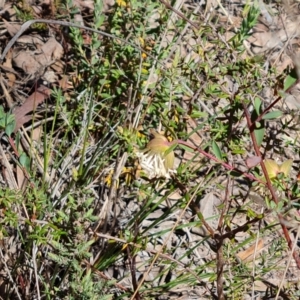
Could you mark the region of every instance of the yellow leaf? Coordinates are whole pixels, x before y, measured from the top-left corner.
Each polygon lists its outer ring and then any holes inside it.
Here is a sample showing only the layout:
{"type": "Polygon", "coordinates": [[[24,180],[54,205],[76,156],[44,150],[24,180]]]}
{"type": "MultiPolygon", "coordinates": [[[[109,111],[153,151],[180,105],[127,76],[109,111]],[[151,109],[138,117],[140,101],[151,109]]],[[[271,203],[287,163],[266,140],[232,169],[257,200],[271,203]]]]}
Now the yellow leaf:
{"type": "Polygon", "coordinates": [[[267,172],[270,178],[271,179],[276,178],[279,173],[283,173],[286,177],[289,176],[290,171],[292,166],[293,160],[287,160],[280,165],[275,162],[276,161],[269,159],[264,160],[267,171],[267,172]]]}
{"type": "Polygon", "coordinates": [[[167,170],[169,169],[173,169],[174,167],[175,156],[173,151],[172,151],[166,155],[165,158],[164,165],[167,170]]]}
{"type": "Polygon", "coordinates": [[[286,177],[289,176],[289,175],[291,171],[293,160],[289,159],[291,160],[286,160],[285,163],[284,161],[280,167],[280,172],[284,173],[284,174],[286,177]]]}
{"type": "Polygon", "coordinates": [[[271,179],[276,177],[279,170],[279,166],[278,165],[275,161],[270,159],[267,159],[263,162],[265,162],[265,166],[267,170],[267,172],[270,178],[271,179]]]}

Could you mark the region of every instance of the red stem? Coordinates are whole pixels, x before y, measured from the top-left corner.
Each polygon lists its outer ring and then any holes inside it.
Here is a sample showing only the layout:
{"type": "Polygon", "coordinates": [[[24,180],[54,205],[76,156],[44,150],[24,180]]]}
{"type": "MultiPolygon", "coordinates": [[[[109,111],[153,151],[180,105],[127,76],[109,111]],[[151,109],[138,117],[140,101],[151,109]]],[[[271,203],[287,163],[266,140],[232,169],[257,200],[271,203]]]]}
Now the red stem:
{"type": "Polygon", "coordinates": [[[178,139],[171,142],[170,145],[171,146],[175,144],[180,144],[188,147],[191,149],[200,153],[206,157],[220,164],[225,168],[231,171],[234,171],[241,174],[243,176],[248,178],[253,181],[256,181],[260,183],[265,185],[266,183],[261,180],[258,178],[257,178],[251,174],[244,172],[221,160],[220,160],[211,154],[199,148],[195,147],[191,145],[187,142],[180,139],[178,139]]]}
{"type": "MultiPolygon", "coordinates": [[[[243,104],[244,110],[249,130],[250,128],[250,135],[252,140],[256,155],[260,157],[261,157],[261,154],[255,137],[254,130],[251,128],[252,124],[249,112],[244,102],[243,104]]],[[[261,159],[260,163],[264,176],[266,180],[266,184],[270,192],[272,197],[272,201],[276,203],[277,206],[279,202],[275,191],[273,187],[269,176],[263,160],[261,159]]],[[[285,225],[284,224],[284,220],[283,216],[279,213],[277,213],[278,218],[282,228],[285,238],[290,249],[292,250],[293,246],[293,244],[290,237],[287,229],[285,225]]],[[[300,269],[300,258],[298,254],[294,251],[292,254],[295,261],[297,265],[298,269],[300,269]]]]}

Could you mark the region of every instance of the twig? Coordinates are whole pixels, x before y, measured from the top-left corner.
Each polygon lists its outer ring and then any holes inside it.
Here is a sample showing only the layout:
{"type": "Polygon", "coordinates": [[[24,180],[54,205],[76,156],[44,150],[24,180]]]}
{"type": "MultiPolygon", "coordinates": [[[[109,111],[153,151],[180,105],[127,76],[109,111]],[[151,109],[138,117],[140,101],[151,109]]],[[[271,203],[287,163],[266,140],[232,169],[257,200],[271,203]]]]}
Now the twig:
{"type": "Polygon", "coordinates": [[[255,223],[262,220],[260,219],[263,219],[264,215],[262,214],[257,217],[253,218],[252,220],[248,221],[243,225],[237,227],[229,232],[226,233],[221,235],[215,234],[214,238],[219,240],[223,240],[227,238],[231,239],[234,238],[237,233],[242,232],[246,232],[250,227],[250,225],[255,223]]]}
{"type": "Polygon", "coordinates": [[[190,20],[183,14],[179,11],[172,7],[170,4],[163,0],[159,0],[160,2],[166,6],[166,7],[174,12],[184,20],[193,26],[194,28],[199,29],[199,26],[194,23],[194,22],[190,20]]]}
{"type": "Polygon", "coordinates": [[[217,246],[217,291],[218,299],[221,300],[225,300],[224,292],[223,287],[223,280],[224,282],[223,275],[224,260],[223,253],[223,241],[222,239],[218,241],[217,246]]]}
{"type": "Polygon", "coordinates": [[[184,146],[188,147],[193,150],[198,152],[208,158],[220,164],[225,168],[230,171],[233,171],[238,173],[245,177],[250,179],[251,181],[255,181],[260,183],[264,185],[266,185],[266,183],[258,178],[257,178],[251,174],[244,172],[221,160],[218,159],[218,158],[211,154],[199,148],[195,147],[187,142],[180,139],[178,139],[169,144],[172,146],[175,144],[183,145],[184,146]]]}
{"type": "MultiPolygon", "coordinates": [[[[285,278],[288,271],[289,270],[292,257],[292,255],[290,255],[285,269],[284,273],[282,277],[282,279],[278,288],[278,289],[275,300],[277,300],[279,296],[284,283],[284,278],[285,278]]],[[[297,245],[298,240],[300,232],[300,227],[298,227],[296,237],[295,236],[293,247],[291,252],[294,253],[295,249],[297,245]]]]}
{"type": "Polygon", "coordinates": [[[32,257],[34,272],[36,283],[36,287],[38,300],[41,300],[41,297],[39,285],[39,279],[37,267],[36,257],[37,257],[36,255],[38,251],[38,247],[37,247],[36,243],[33,243],[32,253],[32,257]]]}
{"type": "Polygon", "coordinates": [[[130,268],[131,275],[133,288],[134,292],[136,293],[135,298],[137,300],[141,300],[141,298],[140,294],[138,290],[138,285],[136,275],[136,254],[135,254],[132,256],[130,252],[129,247],[127,247],[127,252],[130,268]]]}
{"type": "MultiPolygon", "coordinates": [[[[261,155],[255,136],[253,128],[252,130],[252,125],[251,118],[249,112],[245,103],[243,101],[243,106],[245,115],[247,122],[248,127],[250,131],[250,136],[257,156],[261,157],[261,155]]],[[[279,202],[274,188],[273,187],[267,170],[264,161],[261,159],[260,163],[264,176],[266,180],[266,184],[270,192],[272,197],[272,200],[277,206],[279,202]]],[[[283,216],[279,213],[277,213],[278,218],[280,223],[286,240],[288,245],[291,250],[293,249],[293,244],[289,235],[287,228],[284,224],[284,220],[283,216]]],[[[294,251],[293,252],[293,256],[298,268],[299,270],[300,268],[300,258],[298,254],[294,251]]]]}
{"type": "Polygon", "coordinates": [[[90,262],[86,260],[88,259],[84,259],[83,261],[87,266],[87,267],[92,269],[92,271],[100,277],[108,281],[112,281],[112,284],[119,289],[126,292],[130,292],[130,290],[129,289],[125,287],[120,284],[116,283],[111,280],[113,279],[109,277],[102,272],[101,272],[92,265],[91,266],[90,262]]]}
{"type": "Polygon", "coordinates": [[[0,250],[0,254],[1,260],[4,266],[6,271],[7,271],[7,275],[9,279],[9,280],[12,284],[13,288],[14,289],[19,300],[21,300],[22,299],[17,286],[15,278],[14,280],[13,278],[10,270],[6,262],[6,260],[3,254],[1,247],[0,250]]]}
{"type": "MultiPolygon", "coordinates": [[[[223,275],[224,260],[223,251],[223,245],[224,239],[219,239],[217,242],[217,291],[218,299],[223,300],[225,299],[223,285],[224,280],[223,275]]],[[[222,235],[223,231],[223,226],[224,218],[225,214],[229,207],[229,186],[231,181],[231,177],[228,177],[223,204],[223,208],[220,216],[217,229],[222,235]]]]}
{"type": "Polygon", "coordinates": [[[193,270],[188,267],[183,263],[166,254],[160,252],[155,250],[146,249],[141,245],[131,242],[127,242],[126,240],[122,239],[112,236],[95,232],[91,230],[90,233],[96,235],[97,237],[104,238],[110,240],[112,240],[123,243],[123,244],[132,245],[137,248],[149,252],[149,253],[157,255],[157,257],[160,257],[171,261],[176,263],[181,266],[196,278],[199,282],[199,283],[203,283],[203,279],[200,278],[193,270]]]}
{"type": "MultiPolygon", "coordinates": [[[[279,96],[265,109],[264,110],[256,119],[251,125],[250,130],[254,130],[254,127],[256,122],[260,122],[263,118],[264,115],[268,113],[271,109],[273,107],[283,98],[280,96],[279,96]]],[[[291,92],[292,89],[298,84],[300,80],[298,78],[285,92],[286,94],[291,92]]]]}
{"type": "Polygon", "coordinates": [[[89,31],[100,34],[103,36],[110,37],[108,38],[116,39],[124,43],[136,48],[145,53],[151,57],[153,57],[153,56],[149,54],[140,47],[139,46],[129,42],[126,40],[116,36],[109,34],[105,32],[81,25],[69,22],[57,20],[36,19],[38,20],[30,20],[24,23],[19,30],[15,35],[9,42],[2,53],[0,57],[0,63],[2,63],[7,53],[21,35],[32,25],[37,23],[54,24],[60,25],[62,26],[73,27],[86,30],[89,31]]]}

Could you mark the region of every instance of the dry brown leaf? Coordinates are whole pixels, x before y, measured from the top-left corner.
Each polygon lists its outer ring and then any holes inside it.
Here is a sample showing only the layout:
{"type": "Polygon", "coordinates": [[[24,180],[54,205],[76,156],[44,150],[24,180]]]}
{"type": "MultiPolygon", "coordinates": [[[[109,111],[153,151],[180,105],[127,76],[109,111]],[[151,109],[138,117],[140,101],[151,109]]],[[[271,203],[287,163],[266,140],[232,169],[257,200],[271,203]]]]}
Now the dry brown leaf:
{"type": "Polygon", "coordinates": [[[94,10],[94,1],[90,0],[84,0],[86,1],[78,0],[73,0],[73,5],[77,7],[81,10],[81,9],[85,8],[89,9],[90,12],[93,12],[94,10]]]}
{"type": "MultiPolygon", "coordinates": [[[[12,51],[9,51],[6,56],[6,60],[3,64],[3,66],[7,68],[12,69],[12,51]]],[[[15,74],[10,72],[6,72],[6,75],[8,79],[8,83],[11,87],[15,84],[16,76],[15,74]]]]}
{"type": "Polygon", "coordinates": [[[37,73],[41,70],[42,70],[43,65],[41,65],[31,53],[24,51],[18,51],[18,53],[17,54],[15,49],[14,51],[13,58],[14,65],[19,68],[23,70],[28,74],[32,75],[37,73]]]}
{"type": "Polygon", "coordinates": [[[284,42],[293,37],[299,36],[299,16],[297,20],[289,19],[285,17],[279,17],[273,18],[274,23],[272,28],[266,27],[267,21],[263,20],[255,26],[254,33],[248,38],[248,42],[253,46],[252,51],[256,54],[264,52],[278,47],[282,48],[284,42]]]}
{"type": "Polygon", "coordinates": [[[20,29],[21,27],[21,25],[17,24],[12,24],[8,22],[4,19],[2,19],[8,32],[12,38],[20,29]]]}
{"type": "Polygon", "coordinates": [[[69,76],[65,75],[64,74],[61,80],[59,80],[59,87],[64,91],[70,89],[74,88],[73,87],[73,85],[71,81],[69,80],[69,76]]]}
{"type": "Polygon", "coordinates": [[[63,54],[63,47],[53,38],[51,38],[42,46],[40,54],[35,54],[32,52],[24,51],[20,51],[14,50],[13,59],[14,64],[19,68],[23,69],[27,74],[32,75],[38,73],[43,73],[44,68],[52,64],[56,60],[60,59],[63,54]]]}
{"type": "Polygon", "coordinates": [[[60,43],[57,42],[55,38],[51,37],[42,47],[42,49],[41,49],[47,60],[49,61],[52,59],[56,59],[56,60],[61,58],[63,54],[63,48],[60,43]]]}
{"type": "Polygon", "coordinates": [[[17,42],[20,43],[27,44],[31,44],[35,45],[35,47],[41,46],[45,44],[42,40],[40,36],[39,36],[24,35],[19,38],[18,38],[17,42]]]}
{"type": "Polygon", "coordinates": [[[34,128],[31,133],[30,138],[33,140],[31,141],[40,142],[43,129],[42,130],[42,126],[37,126],[39,127],[34,128]]]}
{"type": "Polygon", "coordinates": [[[57,73],[55,74],[63,74],[64,72],[65,67],[64,63],[60,60],[56,61],[53,65],[52,63],[51,68],[52,69],[57,73]]]}
{"type": "Polygon", "coordinates": [[[19,75],[14,69],[7,67],[3,64],[4,65],[0,65],[0,68],[5,71],[8,72],[15,74],[17,77],[19,75]]]}
{"type": "MultiPolygon", "coordinates": [[[[264,243],[262,239],[260,239],[256,246],[256,243],[251,246],[245,250],[238,253],[236,255],[239,259],[245,262],[249,262],[249,261],[253,260],[255,252],[256,254],[259,252],[263,249],[264,243]]],[[[258,257],[258,255],[255,256],[258,257]]]]}
{"type": "Polygon", "coordinates": [[[9,108],[12,108],[14,105],[14,101],[7,89],[5,84],[3,78],[2,74],[0,72],[0,87],[1,85],[3,95],[9,108]]]}
{"type": "Polygon", "coordinates": [[[38,105],[42,103],[45,99],[49,97],[51,93],[51,90],[44,86],[40,86],[37,90],[37,91],[30,95],[21,106],[16,108],[14,111],[15,119],[16,121],[16,125],[15,132],[22,126],[27,122],[32,119],[32,116],[27,114],[35,110],[38,105]]]}
{"type": "Polygon", "coordinates": [[[16,176],[18,187],[21,191],[22,187],[25,187],[26,186],[26,182],[27,180],[24,174],[24,172],[20,166],[18,164],[16,167],[16,176]]]}

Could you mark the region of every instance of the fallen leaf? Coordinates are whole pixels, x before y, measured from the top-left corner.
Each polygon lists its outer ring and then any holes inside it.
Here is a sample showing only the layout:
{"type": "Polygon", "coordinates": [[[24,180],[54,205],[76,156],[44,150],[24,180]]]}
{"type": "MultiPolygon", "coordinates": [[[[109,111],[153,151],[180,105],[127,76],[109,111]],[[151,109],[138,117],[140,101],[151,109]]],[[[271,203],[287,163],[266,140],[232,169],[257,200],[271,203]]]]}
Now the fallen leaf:
{"type": "Polygon", "coordinates": [[[21,191],[21,189],[26,187],[26,182],[27,180],[24,174],[24,172],[20,166],[18,164],[16,167],[16,177],[18,178],[16,178],[18,185],[18,187],[21,191]]]}
{"type": "Polygon", "coordinates": [[[49,38],[49,40],[41,47],[39,55],[33,52],[14,50],[13,59],[14,64],[19,68],[23,69],[27,74],[32,75],[38,73],[44,73],[44,69],[55,62],[61,58],[63,54],[63,47],[53,38],[49,38]]]}
{"type": "Polygon", "coordinates": [[[86,8],[90,10],[90,12],[94,11],[94,1],[90,0],[84,0],[86,1],[78,0],[73,0],[73,5],[77,7],[81,10],[83,9],[81,8],[86,8]]]}
{"type": "Polygon", "coordinates": [[[19,128],[32,119],[32,115],[26,115],[29,113],[35,110],[38,105],[45,101],[45,99],[49,97],[51,93],[51,90],[44,86],[40,86],[35,92],[28,97],[22,105],[22,106],[16,108],[13,113],[14,113],[16,122],[16,127],[14,131],[15,132],[19,130],[19,128]]]}
{"type": "Polygon", "coordinates": [[[59,87],[64,91],[70,89],[74,88],[73,87],[73,85],[71,81],[69,80],[69,76],[65,75],[64,74],[61,80],[59,80],[59,87]]]}
{"type": "Polygon", "coordinates": [[[55,38],[51,37],[42,47],[42,49],[41,49],[47,60],[50,61],[51,59],[55,59],[56,60],[61,58],[63,54],[63,48],[60,43],[57,42],[55,38]]]}
{"type": "Polygon", "coordinates": [[[4,19],[1,20],[4,22],[4,23],[7,30],[11,37],[15,36],[16,33],[20,30],[21,26],[22,25],[17,24],[13,24],[8,22],[4,19]]]}
{"type": "Polygon", "coordinates": [[[35,45],[35,47],[43,46],[45,44],[42,39],[42,38],[38,36],[24,35],[20,37],[19,37],[17,41],[18,43],[27,44],[31,44],[35,45]]]}
{"type": "Polygon", "coordinates": [[[22,51],[18,51],[14,50],[13,59],[14,65],[19,68],[21,69],[28,74],[31,75],[38,73],[42,68],[43,67],[30,52],[22,51]]]}
{"type": "MultiPolygon", "coordinates": [[[[254,253],[257,253],[261,251],[264,245],[264,243],[262,239],[260,239],[256,246],[256,243],[249,247],[245,250],[238,253],[236,255],[239,259],[245,262],[247,262],[253,260],[254,256],[254,253]]],[[[258,255],[255,256],[258,257],[258,255]]]]}
{"type": "MultiPolygon", "coordinates": [[[[12,69],[12,51],[9,51],[6,56],[6,59],[4,63],[3,62],[3,66],[9,69],[12,69]]],[[[16,77],[16,75],[15,74],[10,72],[6,72],[6,75],[8,79],[8,83],[11,88],[15,83],[16,77]]]]}

